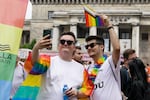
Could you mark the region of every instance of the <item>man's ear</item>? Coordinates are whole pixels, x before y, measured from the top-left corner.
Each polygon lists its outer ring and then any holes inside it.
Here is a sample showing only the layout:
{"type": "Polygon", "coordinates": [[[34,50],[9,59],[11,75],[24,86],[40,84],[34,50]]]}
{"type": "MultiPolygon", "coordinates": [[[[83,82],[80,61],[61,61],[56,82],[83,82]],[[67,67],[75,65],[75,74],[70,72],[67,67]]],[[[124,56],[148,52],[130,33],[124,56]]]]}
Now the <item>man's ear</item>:
{"type": "Polygon", "coordinates": [[[100,48],[104,50],[104,45],[100,45],[100,48]]]}

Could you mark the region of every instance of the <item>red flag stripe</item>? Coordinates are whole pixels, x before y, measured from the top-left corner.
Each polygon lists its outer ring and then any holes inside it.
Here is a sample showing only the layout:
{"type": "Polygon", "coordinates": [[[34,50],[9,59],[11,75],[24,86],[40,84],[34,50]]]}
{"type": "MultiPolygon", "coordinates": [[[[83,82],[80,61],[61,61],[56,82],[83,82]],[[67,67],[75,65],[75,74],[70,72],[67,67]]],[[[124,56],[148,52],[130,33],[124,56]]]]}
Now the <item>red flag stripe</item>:
{"type": "Polygon", "coordinates": [[[26,13],[26,9],[28,2],[28,0],[13,0],[13,2],[9,2],[12,0],[0,0],[0,23],[9,25],[18,27],[23,28],[24,23],[25,22],[21,20],[24,20],[24,17],[26,13]],[[10,13],[5,13],[8,12],[10,13]],[[6,6],[7,5],[9,6],[6,6]]]}

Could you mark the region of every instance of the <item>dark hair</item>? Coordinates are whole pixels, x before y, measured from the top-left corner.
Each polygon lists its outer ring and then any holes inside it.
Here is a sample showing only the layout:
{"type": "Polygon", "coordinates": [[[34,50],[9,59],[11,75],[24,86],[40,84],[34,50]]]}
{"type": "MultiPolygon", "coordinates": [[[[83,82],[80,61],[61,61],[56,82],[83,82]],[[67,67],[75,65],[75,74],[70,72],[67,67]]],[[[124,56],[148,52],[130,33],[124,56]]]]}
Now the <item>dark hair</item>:
{"type": "Polygon", "coordinates": [[[135,53],[135,50],[133,49],[127,49],[123,52],[123,56],[126,60],[127,59],[130,57],[128,56],[135,53]]]}
{"type": "Polygon", "coordinates": [[[76,42],[76,38],[73,32],[65,32],[61,34],[60,35],[59,40],[62,36],[67,35],[69,35],[73,37],[74,39],[75,44],[76,42]]]}
{"type": "Polygon", "coordinates": [[[75,46],[75,48],[81,50],[81,47],[79,46],[75,46]]]}
{"type": "Polygon", "coordinates": [[[98,36],[88,36],[85,41],[87,42],[92,40],[96,40],[97,43],[104,45],[104,39],[102,37],[98,36]]]}
{"type": "Polygon", "coordinates": [[[147,75],[145,70],[145,66],[146,67],[142,61],[143,60],[138,59],[140,58],[136,58],[132,60],[128,63],[131,76],[132,80],[139,80],[143,82],[143,86],[146,87],[147,87],[148,83],[147,82],[147,75]]]}
{"type": "Polygon", "coordinates": [[[81,47],[79,46],[75,46],[75,51],[74,49],[73,56],[78,48],[79,51],[80,49],[81,51],[81,47]]]}

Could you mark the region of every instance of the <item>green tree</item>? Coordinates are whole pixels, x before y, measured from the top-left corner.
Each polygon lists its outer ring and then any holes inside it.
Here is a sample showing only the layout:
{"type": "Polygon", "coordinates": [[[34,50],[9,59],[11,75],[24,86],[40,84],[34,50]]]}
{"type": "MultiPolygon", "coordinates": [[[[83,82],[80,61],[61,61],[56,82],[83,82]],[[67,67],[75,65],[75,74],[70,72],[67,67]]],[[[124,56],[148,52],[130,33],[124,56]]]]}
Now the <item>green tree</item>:
{"type": "Polygon", "coordinates": [[[34,39],[29,43],[27,43],[20,46],[20,48],[25,48],[32,49],[36,42],[36,39],[34,39]]]}

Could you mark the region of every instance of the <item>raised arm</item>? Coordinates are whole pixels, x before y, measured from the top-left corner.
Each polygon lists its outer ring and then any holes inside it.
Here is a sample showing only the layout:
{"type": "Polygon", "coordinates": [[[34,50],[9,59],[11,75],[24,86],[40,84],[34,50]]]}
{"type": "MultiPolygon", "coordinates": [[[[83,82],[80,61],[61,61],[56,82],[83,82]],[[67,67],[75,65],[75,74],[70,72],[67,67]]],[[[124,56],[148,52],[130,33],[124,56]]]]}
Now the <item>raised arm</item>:
{"type": "Polygon", "coordinates": [[[45,39],[49,36],[45,36],[43,39],[36,43],[32,51],[32,53],[29,53],[29,55],[25,62],[24,66],[27,72],[31,74],[37,74],[35,75],[41,74],[47,71],[48,67],[50,67],[50,56],[48,55],[39,55],[39,49],[48,48],[49,48],[51,43],[50,41],[52,40],[48,39],[45,39]]]}
{"type": "Polygon", "coordinates": [[[32,50],[32,63],[34,66],[35,62],[37,62],[39,58],[39,50],[45,48],[51,48],[50,45],[51,47],[50,43],[51,45],[51,40],[49,39],[45,39],[50,36],[48,35],[44,37],[42,39],[36,43],[32,50]]]}
{"type": "Polygon", "coordinates": [[[103,15],[105,26],[107,27],[109,34],[111,43],[113,48],[112,55],[113,61],[116,66],[117,64],[117,63],[120,57],[120,43],[115,31],[112,24],[111,23],[108,18],[108,16],[103,15]]]}

